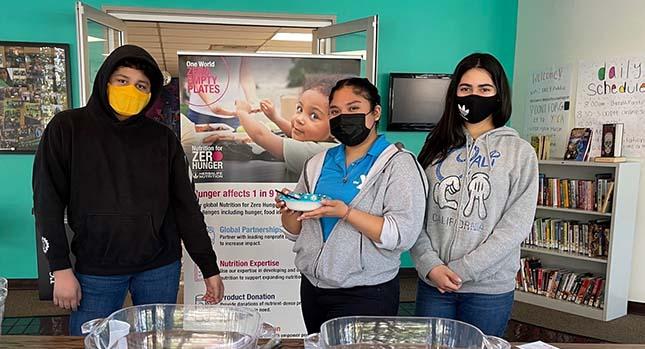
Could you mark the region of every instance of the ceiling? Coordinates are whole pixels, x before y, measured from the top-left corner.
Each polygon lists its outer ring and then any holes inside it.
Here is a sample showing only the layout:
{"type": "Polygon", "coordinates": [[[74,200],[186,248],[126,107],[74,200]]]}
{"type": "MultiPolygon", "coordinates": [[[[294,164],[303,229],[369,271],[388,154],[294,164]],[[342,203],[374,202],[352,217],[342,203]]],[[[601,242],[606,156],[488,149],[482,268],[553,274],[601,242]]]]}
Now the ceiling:
{"type": "Polygon", "coordinates": [[[166,70],[174,77],[178,76],[177,51],[212,50],[230,52],[276,52],[311,53],[312,41],[296,41],[270,40],[277,33],[311,33],[313,28],[271,27],[226,25],[204,24],[193,24],[154,22],[125,21],[127,28],[127,42],[144,48],[153,55],[162,70],[166,70]]]}

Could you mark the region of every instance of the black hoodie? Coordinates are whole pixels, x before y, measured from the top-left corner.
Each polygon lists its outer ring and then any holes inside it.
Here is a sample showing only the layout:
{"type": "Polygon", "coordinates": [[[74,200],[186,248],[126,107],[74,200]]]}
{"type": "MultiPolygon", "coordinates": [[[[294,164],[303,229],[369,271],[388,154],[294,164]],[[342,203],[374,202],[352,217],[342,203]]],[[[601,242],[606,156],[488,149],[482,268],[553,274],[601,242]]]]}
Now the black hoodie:
{"type": "Polygon", "coordinates": [[[162,75],[153,58],[145,50],[128,44],[116,49],[106,59],[96,76],[92,94],[86,107],[61,112],[50,121],[42,137],[35,159],[33,173],[34,206],[37,230],[42,236],[43,246],[51,271],[70,268],[69,249],[63,221],[65,209],[69,225],[75,234],[71,246],[76,259],[75,271],[83,274],[98,275],[120,275],[140,272],[169,264],[181,258],[181,238],[190,255],[206,278],[220,273],[195,193],[189,178],[186,158],[179,141],[170,129],[144,116],[145,111],[120,122],[109,104],[107,96],[107,85],[111,74],[125,58],[135,58],[149,63],[154,69],[154,74],[148,72],[152,95],[147,107],[152,105],[162,88],[162,75]]]}

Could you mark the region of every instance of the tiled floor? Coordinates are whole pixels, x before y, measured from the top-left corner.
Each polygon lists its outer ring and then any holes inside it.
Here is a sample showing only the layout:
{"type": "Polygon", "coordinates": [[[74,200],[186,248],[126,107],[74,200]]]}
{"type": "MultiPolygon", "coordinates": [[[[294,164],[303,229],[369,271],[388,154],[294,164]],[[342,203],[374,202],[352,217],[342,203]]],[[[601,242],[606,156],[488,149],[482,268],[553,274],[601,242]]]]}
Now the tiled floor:
{"type": "Polygon", "coordinates": [[[39,319],[35,318],[9,318],[3,320],[2,327],[2,334],[17,335],[19,334],[32,335],[38,334],[40,328],[39,323],[39,319]]]}
{"type": "Polygon", "coordinates": [[[399,311],[398,315],[401,316],[414,316],[415,308],[415,303],[413,302],[401,302],[399,305],[399,311]]]}
{"type": "Polygon", "coordinates": [[[66,335],[69,333],[68,328],[68,316],[51,316],[49,317],[31,317],[9,318],[5,318],[2,322],[2,335],[66,335]]]}

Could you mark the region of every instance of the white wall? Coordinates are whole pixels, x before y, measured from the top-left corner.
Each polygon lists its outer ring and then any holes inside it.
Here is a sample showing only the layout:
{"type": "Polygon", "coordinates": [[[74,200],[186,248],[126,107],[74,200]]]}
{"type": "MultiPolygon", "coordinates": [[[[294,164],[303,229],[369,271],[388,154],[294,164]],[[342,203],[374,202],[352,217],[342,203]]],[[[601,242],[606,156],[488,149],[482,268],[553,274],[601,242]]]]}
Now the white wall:
{"type": "MultiPolygon", "coordinates": [[[[528,81],[531,71],[555,64],[570,63],[573,69],[573,84],[571,106],[575,106],[578,61],[582,60],[627,55],[645,55],[645,27],[643,20],[645,9],[645,0],[519,0],[518,11],[515,67],[513,86],[513,116],[511,125],[523,134],[524,130],[524,120],[528,81]]],[[[640,192],[633,255],[631,283],[629,300],[639,302],[645,302],[645,278],[643,274],[645,267],[645,172],[643,159],[628,159],[641,161],[640,192]]],[[[551,154],[555,157],[563,157],[557,154],[551,154]]]]}

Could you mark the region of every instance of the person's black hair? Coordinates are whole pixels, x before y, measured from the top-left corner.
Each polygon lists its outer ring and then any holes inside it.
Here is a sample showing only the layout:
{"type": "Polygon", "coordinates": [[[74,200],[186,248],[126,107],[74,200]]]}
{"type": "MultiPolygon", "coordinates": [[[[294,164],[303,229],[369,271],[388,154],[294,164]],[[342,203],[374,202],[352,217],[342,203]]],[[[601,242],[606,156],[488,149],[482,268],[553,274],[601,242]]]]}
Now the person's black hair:
{"type": "Polygon", "coordinates": [[[149,64],[148,62],[142,59],[130,57],[131,58],[125,58],[117,63],[116,67],[112,73],[121,67],[125,67],[134,69],[142,71],[147,78],[152,81],[156,75],[157,69],[149,64]]]}
{"type": "Polygon", "coordinates": [[[330,104],[336,91],[340,90],[341,88],[348,87],[352,88],[354,93],[364,98],[369,101],[370,105],[370,110],[373,111],[375,107],[381,105],[381,98],[376,87],[366,78],[352,77],[347,79],[339,80],[336,84],[331,90],[329,97],[330,104]]]}
{"type": "Polygon", "coordinates": [[[455,99],[459,83],[463,75],[472,68],[480,68],[486,70],[491,76],[497,92],[496,96],[500,101],[500,109],[493,113],[493,123],[496,128],[505,125],[509,119],[512,111],[511,100],[511,92],[507,77],[501,64],[494,56],[486,53],[473,53],[460,61],[455,70],[448,88],[445,100],[445,107],[441,118],[437,125],[428,136],[418,157],[419,161],[424,168],[444,160],[447,156],[451,149],[458,148],[464,145],[466,141],[466,136],[463,128],[464,120],[458,113],[455,99]]]}

